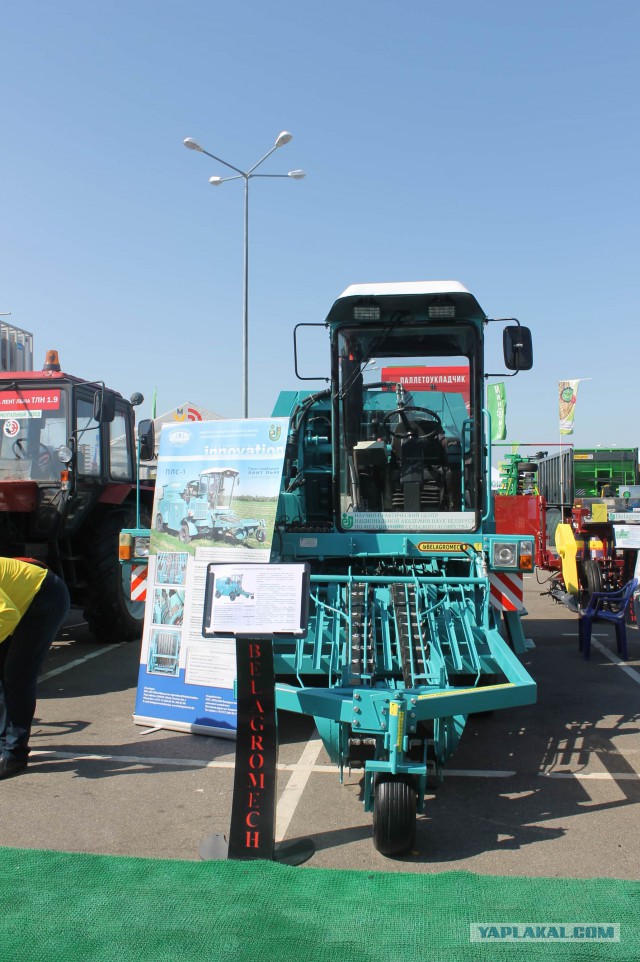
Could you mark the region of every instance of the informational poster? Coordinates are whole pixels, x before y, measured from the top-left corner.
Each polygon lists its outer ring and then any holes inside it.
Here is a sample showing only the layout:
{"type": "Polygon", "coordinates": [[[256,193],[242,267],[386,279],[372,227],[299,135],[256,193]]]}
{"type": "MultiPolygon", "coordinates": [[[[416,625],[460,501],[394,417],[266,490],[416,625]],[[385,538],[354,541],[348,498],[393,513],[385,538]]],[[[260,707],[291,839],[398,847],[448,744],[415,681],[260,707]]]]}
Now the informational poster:
{"type": "MultiPolygon", "coordinates": [[[[208,637],[203,636],[204,604],[209,565],[240,567],[269,563],[284,456],[288,418],[249,420],[222,420],[164,425],[161,433],[153,511],[145,620],[134,721],[139,724],[235,738],[237,708],[234,689],[236,671],[235,640],[231,632],[208,637]]],[[[247,597],[239,593],[234,600],[241,604],[247,597]]]]}
{"type": "Polygon", "coordinates": [[[203,634],[207,636],[227,632],[237,635],[248,635],[303,634],[308,620],[309,580],[309,565],[301,563],[280,565],[208,565],[203,621],[203,634]]]}
{"type": "Polygon", "coordinates": [[[615,545],[617,549],[636,549],[640,548],[640,525],[632,525],[616,524],[613,526],[615,541],[615,545]]]}

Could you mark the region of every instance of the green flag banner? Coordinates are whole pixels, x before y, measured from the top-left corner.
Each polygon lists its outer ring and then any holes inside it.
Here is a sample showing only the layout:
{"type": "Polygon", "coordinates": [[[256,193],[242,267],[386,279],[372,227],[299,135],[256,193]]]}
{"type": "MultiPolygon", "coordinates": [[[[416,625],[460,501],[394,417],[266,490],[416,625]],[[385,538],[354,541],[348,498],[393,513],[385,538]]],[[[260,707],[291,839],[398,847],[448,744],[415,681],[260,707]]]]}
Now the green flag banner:
{"type": "Polygon", "coordinates": [[[487,385],[487,406],[491,419],[491,441],[505,440],[506,436],[506,407],[507,409],[505,386],[503,382],[487,385]]]}
{"type": "Polygon", "coordinates": [[[569,435],[573,434],[573,425],[575,409],[577,398],[579,379],[573,380],[559,381],[559,418],[560,426],[559,433],[562,435],[569,435]]]}

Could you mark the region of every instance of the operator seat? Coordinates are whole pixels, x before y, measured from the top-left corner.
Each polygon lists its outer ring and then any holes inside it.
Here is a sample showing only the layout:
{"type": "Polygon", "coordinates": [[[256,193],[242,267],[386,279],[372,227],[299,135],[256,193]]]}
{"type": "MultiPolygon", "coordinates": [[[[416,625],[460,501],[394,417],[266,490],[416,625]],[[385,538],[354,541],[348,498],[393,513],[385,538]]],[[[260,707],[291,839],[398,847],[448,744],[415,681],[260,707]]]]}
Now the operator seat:
{"type": "Polygon", "coordinates": [[[434,422],[416,420],[413,424],[419,430],[403,437],[395,435],[392,441],[392,450],[399,468],[398,486],[394,498],[394,504],[397,510],[408,512],[433,511],[441,510],[446,507],[446,471],[447,459],[443,432],[434,429],[434,422]]]}

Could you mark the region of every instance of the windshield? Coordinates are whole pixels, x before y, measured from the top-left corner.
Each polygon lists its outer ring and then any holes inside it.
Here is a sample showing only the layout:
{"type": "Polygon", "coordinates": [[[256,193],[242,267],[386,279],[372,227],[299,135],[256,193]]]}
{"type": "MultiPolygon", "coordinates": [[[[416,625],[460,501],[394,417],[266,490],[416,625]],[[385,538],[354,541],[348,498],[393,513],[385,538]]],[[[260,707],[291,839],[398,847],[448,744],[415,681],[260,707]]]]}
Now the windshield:
{"type": "Polygon", "coordinates": [[[473,359],[479,355],[478,333],[473,325],[457,323],[455,327],[401,322],[381,329],[342,329],[337,336],[338,417],[340,426],[339,472],[340,476],[340,512],[342,528],[378,531],[470,531],[476,529],[480,495],[477,470],[478,452],[473,449],[479,432],[473,429],[481,412],[473,409],[478,375],[473,359]]]}
{"type": "Polygon", "coordinates": [[[40,388],[25,384],[21,386],[12,381],[11,387],[0,391],[0,479],[11,480],[59,480],[63,466],[56,455],[60,447],[68,444],[69,430],[67,421],[68,399],[65,389],[50,387],[40,388]]]}
{"type": "Polygon", "coordinates": [[[200,496],[207,498],[212,509],[230,509],[232,498],[235,479],[235,473],[223,471],[216,471],[209,473],[204,473],[200,479],[200,496]]]}

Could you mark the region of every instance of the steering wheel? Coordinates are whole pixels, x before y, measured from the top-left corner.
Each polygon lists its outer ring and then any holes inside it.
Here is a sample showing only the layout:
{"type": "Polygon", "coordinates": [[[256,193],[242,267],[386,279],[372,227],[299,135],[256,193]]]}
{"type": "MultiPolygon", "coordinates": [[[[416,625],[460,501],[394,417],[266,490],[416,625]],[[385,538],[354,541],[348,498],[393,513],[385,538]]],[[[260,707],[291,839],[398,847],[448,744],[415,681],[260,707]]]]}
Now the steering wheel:
{"type": "Polygon", "coordinates": [[[402,440],[410,436],[429,437],[443,431],[442,421],[436,412],[426,408],[415,406],[408,406],[403,408],[398,408],[387,413],[383,419],[382,426],[389,436],[402,440]],[[417,412],[428,415],[430,421],[426,422],[407,417],[407,412],[417,412]],[[391,423],[394,418],[398,419],[396,424],[392,428],[391,423]]]}
{"type": "MultiPolygon", "coordinates": [[[[44,467],[48,465],[51,460],[51,453],[48,447],[40,442],[39,446],[38,465],[44,467]]],[[[12,445],[12,449],[17,459],[26,459],[27,456],[23,440],[21,439],[16,439],[12,445]]]]}

